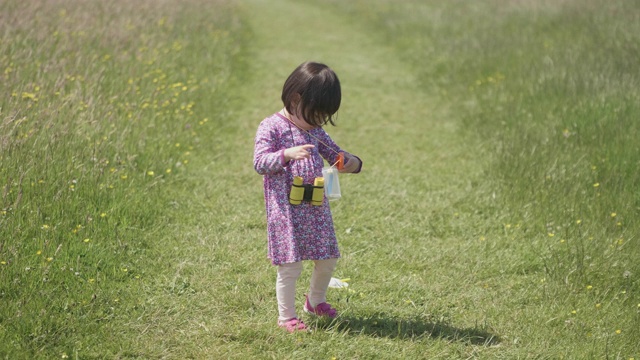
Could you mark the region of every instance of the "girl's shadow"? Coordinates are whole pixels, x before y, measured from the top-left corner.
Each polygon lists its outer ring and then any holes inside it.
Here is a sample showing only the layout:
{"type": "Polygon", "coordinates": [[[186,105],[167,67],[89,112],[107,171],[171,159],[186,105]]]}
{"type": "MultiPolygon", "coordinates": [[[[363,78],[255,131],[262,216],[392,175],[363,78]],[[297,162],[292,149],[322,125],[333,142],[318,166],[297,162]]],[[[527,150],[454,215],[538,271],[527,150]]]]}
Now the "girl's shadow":
{"type": "Polygon", "coordinates": [[[499,337],[484,329],[479,327],[467,328],[458,328],[441,321],[433,321],[416,318],[407,319],[405,318],[396,318],[380,313],[372,316],[360,317],[355,317],[347,315],[342,315],[338,318],[332,321],[328,321],[318,320],[317,325],[319,328],[332,329],[336,331],[380,337],[389,338],[412,339],[422,338],[426,337],[466,343],[476,345],[492,346],[500,343],[499,337]]]}

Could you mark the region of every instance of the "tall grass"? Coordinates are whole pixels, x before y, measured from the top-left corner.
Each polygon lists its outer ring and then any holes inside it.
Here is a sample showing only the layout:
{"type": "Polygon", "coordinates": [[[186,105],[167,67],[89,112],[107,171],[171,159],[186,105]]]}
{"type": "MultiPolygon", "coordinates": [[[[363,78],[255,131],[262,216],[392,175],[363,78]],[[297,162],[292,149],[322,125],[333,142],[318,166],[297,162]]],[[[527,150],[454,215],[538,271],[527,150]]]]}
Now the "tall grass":
{"type": "Polygon", "coordinates": [[[0,6],[0,90],[0,180],[1,184],[0,243],[0,355],[14,357],[49,357],[72,356],[72,349],[84,349],[83,354],[117,354],[126,342],[126,333],[116,330],[143,313],[140,291],[160,271],[154,263],[160,249],[153,243],[174,218],[175,199],[172,194],[189,172],[191,155],[209,146],[208,140],[220,119],[215,112],[224,107],[225,98],[217,93],[229,78],[237,41],[231,33],[235,22],[227,2],[126,2],[89,3],[81,1],[4,1],[0,6]]]}

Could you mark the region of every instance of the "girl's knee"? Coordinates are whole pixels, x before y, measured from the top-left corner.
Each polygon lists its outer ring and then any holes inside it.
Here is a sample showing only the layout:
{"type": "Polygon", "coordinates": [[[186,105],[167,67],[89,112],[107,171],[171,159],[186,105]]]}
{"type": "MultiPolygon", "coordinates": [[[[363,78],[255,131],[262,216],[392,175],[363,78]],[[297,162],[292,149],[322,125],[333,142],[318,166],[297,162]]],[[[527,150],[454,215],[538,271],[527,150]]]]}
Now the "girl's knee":
{"type": "Polygon", "coordinates": [[[301,275],[303,268],[302,262],[292,263],[282,264],[278,266],[278,276],[282,278],[297,278],[301,275]]]}
{"type": "Polygon", "coordinates": [[[333,272],[337,264],[337,258],[331,258],[333,259],[320,260],[316,260],[314,261],[315,265],[314,270],[322,272],[333,272]]]}

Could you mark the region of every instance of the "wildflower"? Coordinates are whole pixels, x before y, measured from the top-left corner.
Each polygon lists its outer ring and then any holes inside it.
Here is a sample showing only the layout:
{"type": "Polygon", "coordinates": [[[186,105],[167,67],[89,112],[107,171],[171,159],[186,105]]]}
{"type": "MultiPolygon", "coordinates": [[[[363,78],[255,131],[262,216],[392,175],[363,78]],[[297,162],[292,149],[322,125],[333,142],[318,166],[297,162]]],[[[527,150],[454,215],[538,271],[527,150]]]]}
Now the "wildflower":
{"type": "Polygon", "coordinates": [[[579,220],[576,220],[576,224],[578,225],[581,224],[582,220],[581,219],[577,219],[579,220]]]}
{"type": "Polygon", "coordinates": [[[125,180],[129,177],[125,174],[124,174],[119,177],[123,180],[125,180]]]}
{"type": "Polygon", "coordinates": [[[598,309],[601,307],[601,303],[598,303],[594,306],[598,309]]]}
{"type": "Polygon", "coordinates": [[[617,334],[621,334],[622,331],[619,329],[618,329],[614,332],[617,334]]]}
{"type": "Polygon", "coordinates": [[[147,174],[149,176],[154,176],[154,171],[148,171],[147,174]]]}
{"type": "Polygon", "coordinates": [[[165,172],[168,174],[169,174],[173,171],[169,168],[168,169],[167,168],[165,172]]]}
{"type": "Polygon", "coordinates": [[[587,285],[586,289],[589,290],[590,290],[594,287],[591,285],[587,285]]]}
{"type": "Polygon", "coordinates": [[[30,100],[34,102],[37,102],[38,100],[35,93],[22,92],[22,99],[25,100],[30,100]]]}
{"type": "Polygon", "coordinates": [[[88,243],[91,241],[89,240],[91,239],[87,238],[83,240],[84,243],[88,243]]]}
{"type": "Polygon", "coordinates": [[[572,314],[574,315],[577,314],[577,310],[572,310],[571,313],[572,314]]]}
{"type": "Polygon", "coordinates": [[[7,263],[7,262],[3,260],[4,261],[0,261],[0,265],[6,265],[7,263]]]}
{"type": "Polygon", "coordinates": [[[614,212],[612,212],[611,215],[612,218],[617,216],[618,215],[614,212]]]}
{"type": "Polygon", "coordinates": [[[41,227],[41,229],[46,230],[50,228],[51,227],[47,224],[43,224],[41,227]]]}
{"type": "Polygon", "coordinates": [[[554,237],[556,235],[553,233],[548,233],[549,238],[550,237],[554,237]]]}
{"type": "Polygon", "coordinates": [[[103,218],[107,216],[107,214],[103,212],[103,213],[100,214],[100,217],[103,218]]]}
{"type": "Polygon", "coordinates": [[[46,260],[49,262],[51,262],[53,259],[53,257],[48,257],[46,260]]]}
{"type": "Polygon", "coordinates": [[[36,255],[41,255],[42,253],[41,249],[40,251],[39,249],[36,253],[36,255]]]}
{"type": "Polygon", "coordinates": [[[94,283],[95,281],[95,279],[93,278],[91,278],[89,279],[88,280],[89,283],[94,283]]]}

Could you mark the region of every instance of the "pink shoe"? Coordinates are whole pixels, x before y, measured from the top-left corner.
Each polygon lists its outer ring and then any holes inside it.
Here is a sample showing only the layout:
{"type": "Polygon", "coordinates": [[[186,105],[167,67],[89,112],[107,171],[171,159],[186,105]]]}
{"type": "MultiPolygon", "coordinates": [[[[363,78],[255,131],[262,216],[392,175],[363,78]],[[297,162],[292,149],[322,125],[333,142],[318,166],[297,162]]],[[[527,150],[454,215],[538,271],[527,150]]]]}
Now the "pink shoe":
{"type": "Polygon", "coordinates": [[[311,306],[310,301],[309,303],[308,295],[305,295],[306,299],[303,309],[306,313],[313,315],[320,316],[326,316],[330,318],[334,318],[338,315],[336,309],[331,307],[331,305],[325,302],[318,304],[315,308],[311,306]]]}
{"type": "Polygon", "coordinates": [[[307,329],[305,324],[300,320],[296,318],[293,318],[283,322],[279,321],[278,322],[278,326],[284,328],[289,332],[292,333],[296,331],[306,331],[307,329]]]}

